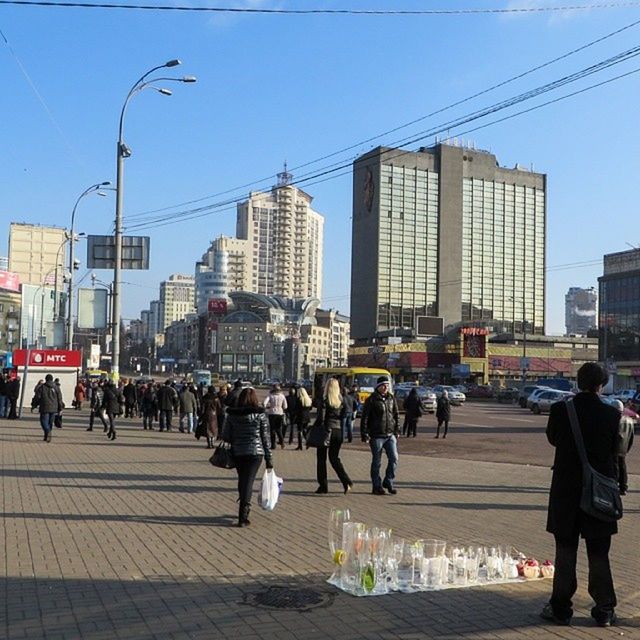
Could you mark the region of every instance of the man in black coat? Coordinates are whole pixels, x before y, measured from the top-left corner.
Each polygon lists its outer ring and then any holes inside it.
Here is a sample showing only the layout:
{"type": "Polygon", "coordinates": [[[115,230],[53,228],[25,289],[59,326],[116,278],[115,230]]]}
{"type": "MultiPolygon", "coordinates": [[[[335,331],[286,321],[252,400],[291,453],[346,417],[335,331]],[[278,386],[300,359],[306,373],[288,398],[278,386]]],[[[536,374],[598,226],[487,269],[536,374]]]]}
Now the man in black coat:
{"type": "MultiPolygon", "coordinates": [[[[577,588],[576,571],[577,550],[580,536],[585,539],[589,566],[588,590],[595,603],[590,613],[599,626],[609,626],[615,622],[616,597],[608,557],[612,535],[617,533],[617,523],[601,521],[582,512],[579,506],[582,487],[582,467],[573,436],[565,402],[557,402],[551,406],[546,433],[549,441],[556,449],[549,500],[547,530],[554,535],[556,544],[555,572],[551,599],[541,613],[543,618],[562,625],[568,625],[573,614],[572,598],[577,588]]],[[[616,409],[603,403],[598,396],[608,377],[604,369],[595,363],[586,363],[578,371],[577,382],[580,392],[573,399],[589,462],[598,472],[617,479],[618,426],[620,415],[616,409]]]]}
{"type": "Polygon", "coordinates": [[[16,376],[6,384],[6,394],[9,404],[9,408],[7,418],[10,419],[17,419],[17,406],[20,393],[20,378],[16,376]]]}

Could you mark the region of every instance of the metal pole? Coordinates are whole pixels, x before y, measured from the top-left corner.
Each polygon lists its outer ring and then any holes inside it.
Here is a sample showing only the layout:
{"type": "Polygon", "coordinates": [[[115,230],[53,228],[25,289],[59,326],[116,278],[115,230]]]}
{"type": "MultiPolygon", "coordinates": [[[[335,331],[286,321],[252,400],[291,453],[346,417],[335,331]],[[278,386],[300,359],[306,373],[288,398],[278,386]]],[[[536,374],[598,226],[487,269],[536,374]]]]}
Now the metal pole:
{"type": "Polygon", "coordinates": [[[69,242],[70,243],[69,260],[69,272],[68,295],[68,311],[67,318],[66,347],[69,351],[72,349],[73,337],[73,286],[74,262],[74,246],[75,242],[74,233],[74,226],[75,206],[74,208],[72,218],[69,242]]]}
{"type": "MultiPolygon", "coordinates": [[[[114,383],[119,379],[120,347],[121,285],[122,236],[123,231],[122,226],[124,159],[123,151],[122,130],[121,125],[117,149],[116,205],[115,230],[115,251],[114,278],[112,294],[112,361],[111,372],[114,383]]],[[[124,107],[122,114],[124,116],[124,107]]]]}

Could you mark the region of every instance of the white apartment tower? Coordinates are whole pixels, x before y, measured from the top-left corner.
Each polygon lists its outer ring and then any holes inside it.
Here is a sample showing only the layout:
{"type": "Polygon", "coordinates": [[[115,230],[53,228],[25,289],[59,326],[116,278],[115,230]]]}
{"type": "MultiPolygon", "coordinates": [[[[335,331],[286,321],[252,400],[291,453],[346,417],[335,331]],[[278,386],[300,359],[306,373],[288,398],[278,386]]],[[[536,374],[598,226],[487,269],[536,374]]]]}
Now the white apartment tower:
{"type": "Polygon", "coordinates": [[[292,175],[285,170],[278,174],[278,184],[269,192],[252,192],[248,200],[238,205],[236,234],[239,239],[246,240],[250,254],[250,280],[244,289],[260,294],[294,298],[321,297],[322,283],[324,217],[311,208],[312,197],[291,184],[292,175]]]}
{"type": "Polygon", "coordinates": [[[172,274],[167,281],[160,282],[160,295],[158,331],[163,332],[172,322],[183,319],[189,314],[194,312],[195,290],[195,281],[193,276],[180,274],[172,274]]]}

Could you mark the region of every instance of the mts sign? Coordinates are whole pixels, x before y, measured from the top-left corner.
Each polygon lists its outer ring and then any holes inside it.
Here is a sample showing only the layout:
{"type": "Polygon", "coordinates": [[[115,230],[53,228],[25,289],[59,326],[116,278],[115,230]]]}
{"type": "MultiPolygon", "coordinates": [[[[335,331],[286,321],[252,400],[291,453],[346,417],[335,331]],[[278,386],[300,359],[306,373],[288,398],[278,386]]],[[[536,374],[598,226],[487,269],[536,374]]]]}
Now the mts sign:
{"type": "Polygon", "coordinates": [[[14,366],[24,366],[28,361],[28,367],[35,367],[52,368],[61,367],[80,368],[82,365],[82,352],[78,350],[23,350],[15,350],[13,354],[13,362],[14,366]]]}

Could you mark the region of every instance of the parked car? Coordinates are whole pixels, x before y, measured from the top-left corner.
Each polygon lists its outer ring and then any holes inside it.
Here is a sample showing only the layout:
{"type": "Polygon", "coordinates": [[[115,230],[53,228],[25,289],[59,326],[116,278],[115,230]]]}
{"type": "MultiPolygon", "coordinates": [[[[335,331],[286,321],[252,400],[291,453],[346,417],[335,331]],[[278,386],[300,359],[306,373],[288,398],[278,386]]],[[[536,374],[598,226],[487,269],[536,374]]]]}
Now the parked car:
{"type": "Polygon", "coordinates": [[[613,394],[613,397],[620,400],[625,404],[633,399],[637,393],[635,389],[627,389],[619,391],[613,394]]]}
{"type": "Polygon", "coordinates": [[[516,401],[518,397],[519,391],[517,387],[513,387],[499,389],[496,394],[496,398],[499,403],[503,403],[510,404],[516,401]]]}
{"type": "MultiPolygon", "coordinates": [[[[417,392],[420,399],[423,413],[435,413],[436,407],[436,394],[429,387],[416,387],[417,392]]],[[[404,411],[403,405],[412,388],[402,387],[399,388],[396,386],[394,393],[400,413],[404,411]]]]}
{"type": "Polygon", "coordinates": [[[436,385],[433,387],[433,391],[438,399],[441,395],[445,389],[448,393],[449,400],[452,405],[462,405],[466,400],[466,395],[456,390],[453,386],[443,385],[436,385]]]}
{"type": "Polygon", "coordinates": [[[528,398],[527,397],[526,406],[527,408],[531,409],[533,405],[537,400],[540,395],[548,391],[556,391],[558,390],[551,389],[544,387],[538,387],[532,391],[528,398]]]}
{"type": "Polygon", "coordinates": [[[546,390],[538,394],[531,406],[531,411],[536,414],[548,413],[550,409],[550,406],[556,402],[565,401],[573,396],[573,393],[554,390],[546,390]]]}
{"type": "Polygon", "coordinates": [[[546,388],[533,384],[529,384],[521,387],[518,394],[517,401],[520,407],[525,408],[527,407],[527,400],[533,391],[540,388],[546,388]]]}
{"type": "Polygon", "coordinates": [[[493,387],[490,385],[470,385],[465,393],[466,396],[471,398],[492,398],[495,392],[493,387]]]}

